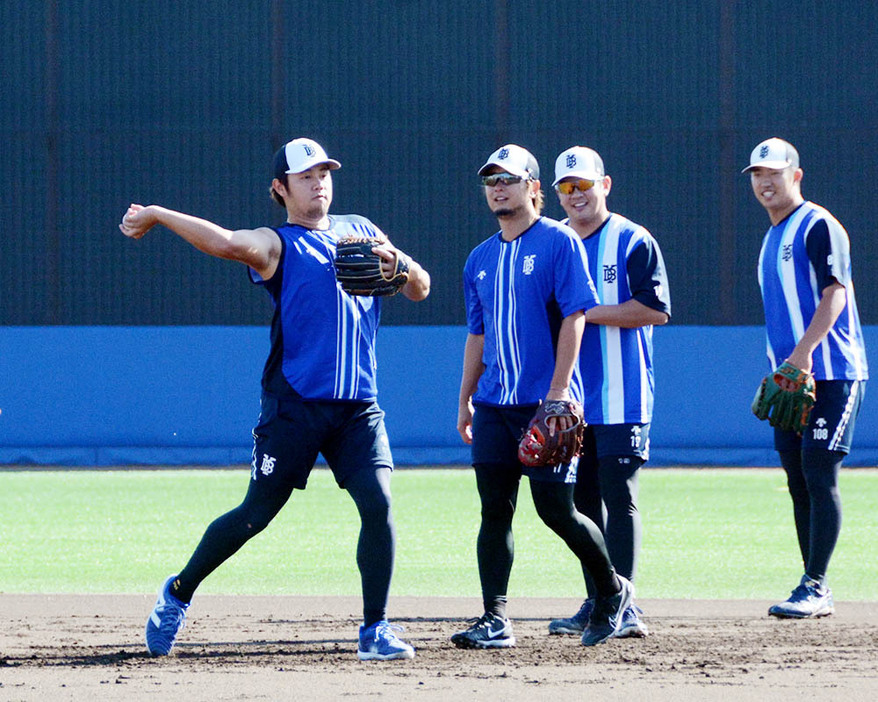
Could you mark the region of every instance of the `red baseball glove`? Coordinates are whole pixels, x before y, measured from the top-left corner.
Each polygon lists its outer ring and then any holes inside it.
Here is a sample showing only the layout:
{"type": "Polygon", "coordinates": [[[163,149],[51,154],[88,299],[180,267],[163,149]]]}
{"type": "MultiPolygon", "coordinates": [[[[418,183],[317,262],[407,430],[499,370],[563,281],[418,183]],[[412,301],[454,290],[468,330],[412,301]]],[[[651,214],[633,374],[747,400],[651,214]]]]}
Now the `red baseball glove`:
{"type": "Polygon", "coordinates": [[[521,463],[527,466],[552,466],[569,462],[580,453],[585,425],[582,406],[577,402],[570,400],[553,400],[542,402],[519,443],[518,457],[521,463]],[[556,427],[551,431],[548,425],[549,418],[570,418],[570,427],[561,431],[556,427]]]}

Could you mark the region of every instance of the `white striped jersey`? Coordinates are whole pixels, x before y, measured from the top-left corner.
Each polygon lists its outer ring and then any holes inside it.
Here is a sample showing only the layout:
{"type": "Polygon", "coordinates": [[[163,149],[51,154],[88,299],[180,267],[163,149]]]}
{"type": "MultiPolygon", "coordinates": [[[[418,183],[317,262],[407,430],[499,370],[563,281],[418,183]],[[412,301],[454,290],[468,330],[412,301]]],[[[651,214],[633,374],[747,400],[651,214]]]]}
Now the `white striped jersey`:
{"type": "MultiPolygon", "coordinates": [[[[580,355],[580,365],[584,386],[584,410],[586,422],[593,424],[647,423],[651,421],[654,397],[654,379],[652,341],[652,326],[630,328],[593,324],[586,324],[580,355]]],[[[587,253],[590,274],[595,283],[601,304],[610,305],[621,304],[632,298],[648,307],[670,314],[671,308],[666,268],[657,242],[647,229],[617,214],[612,214],[597,231],[583,240],[587,253]]]]}
{"type": "Polygon", "coordinates": [[[366,218],[355,215],[331,216],[328,230],[310,230],[298,225],[287,224],[276,229],[283,245],[277,272],[265,282],[250,268],[251,281],[265,287],[275,305],[271,328],[271,349],[264,369],[262,382],[264,390],[279,395],[289,394],[289,387],[306,399],[371,401],[377,398],[375,342],[380,319],[381,298],[348,295],[337,285],[334,262],[337,241],[344,235],[352,233],[374,237],[381,231],[366,218]]]}
{"type": "MultiPolygon", "coordinates": [[[[511,242],[505,241],[499,232],[476,247],[469,256],[464,269],[464,287],[468,329],[471,334],[484,335],[483,361],[485,366],[473,398],[473,403],[497,406],[536,404],[546,396],[554,370],[557,336],[564,317],[595,306],[598,302],[594,286],[587,273],[586,255],[580,239],[573,230],[550,218],[541,217],[532,227],[511,242]]],[[[581,379],[576,371],[570,390],[574,398],[581,400],[581,379]]]]}
{"type": "Polygon", "coordinates": [[[770,368],[774,369],[789,356],[811,322],[824,289],[834,281],[846,287],[846,304],[831,330],[812,355],[814,377],[818,380],[865,380],[869,376],[862,331],[853,287],[849,237],[842,225],[824,208],[807,200],[780,223],[769,228],[764,238],[758,265],[758,277],[762,295],[766,322],[767,352],[770,368]]]}

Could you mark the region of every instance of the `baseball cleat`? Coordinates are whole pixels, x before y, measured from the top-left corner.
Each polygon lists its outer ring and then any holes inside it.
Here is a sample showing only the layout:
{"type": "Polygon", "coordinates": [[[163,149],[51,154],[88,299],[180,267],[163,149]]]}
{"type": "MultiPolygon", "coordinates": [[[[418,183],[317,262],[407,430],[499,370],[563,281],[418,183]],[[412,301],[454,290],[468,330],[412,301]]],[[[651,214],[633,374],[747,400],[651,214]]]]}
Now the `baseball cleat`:
{"type": "Polygon", "coordinates": [[[377,660],[412,659],[415,655],[414,648],[397,637],[395,632],[404,630],[401,626],[391,625],[387,620],[381,620],[368,627],[361,626],[359,630],[358,653],[359,660],[377,660]]]}
{"type": "Polygon", "coordinates": [[[588,620],[595,603],[594,599],[590,599],[585,600],[576,614],[569,618],[555,619],[549,623],[548,628],[550,634],[570,634],[581,635],[588,622],[588,620]]]}
{"type": "Polygon", "coordinates": [[[806,575],[802,579],[799,585],[792,592],[790,597],[785,601],[770,607],[769,615],[781,618],[804,618],[829,616],[834,613],[834,604],[832,594],[830,589],[811,579],[806,575]]]}
{"type": "Polygon", "coordinates": [[[459,648],[501,648],[514,647],[516,642],[511,622],[508,620],[487,612],[481,617],[473,621],[471,626],[465,630],[455,633],[450,640],[459,648]]]}
{"type": "Polygon", "coordinates": [[[648,629],[646,625],[640,617],[642,610],[637,606],[632,603],[623,612],[621,625],[614,638],[643,638],[649,635],[648,629]]]}
{"type": "Polygon", "coordinates": [[[164,656],[169,654],[175,642],[177,635],[185,627],[185,611],[190,606],[170,594],[170,587],[177,575],[169,576],[159,591],[155,606],[147,621],[145,631],[146,645],[150,654],[154,656],[164,656]]]}
{"type": "Polygon", "coordinates": [[[610,597],[597,598],[587,625],[583,631],[581,639],[582,645],[591,646],[599,644],[617,635],[621,628],[625,610],[631,605],[634,593],[633,585],[625,578],[621,576],[617,576],[622,588],[620,592],[610,597]]]}

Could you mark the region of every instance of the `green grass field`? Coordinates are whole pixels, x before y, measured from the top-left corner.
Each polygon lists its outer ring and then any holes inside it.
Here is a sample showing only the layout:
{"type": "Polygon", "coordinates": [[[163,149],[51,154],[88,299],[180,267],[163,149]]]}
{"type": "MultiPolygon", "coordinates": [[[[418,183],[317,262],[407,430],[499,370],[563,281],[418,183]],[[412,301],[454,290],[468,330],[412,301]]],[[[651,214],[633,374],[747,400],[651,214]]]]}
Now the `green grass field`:
{"type": "MultiPolygon", "coordinates": [[[[210,520],[241,502],[249,476],[248,470],[0,471],[0,591],[20,593],[152,593],[166,575],[182,567],[210,520]]],[[[644,524],[644,543],[636,590],[641,598],[778,599],[798,584],[801,568],[784,476],[780,469],[650,469],[642,470],[640,503],[644,524]]],[[[199,593],[359,595],[359,580],[354,563],[358,522],[354,504],[326,469],[316,469],[305,492],[297,491],[276,520],[204,583],[199,593]]],[[[472,471],[465,469],[399,469],[392,483],[399,546],[392,595],[479,597],[475,550],[479,506],[472,471]]],[[[878,600],[878,563],[874,556],[878,533],[878,470],[844,469],[841,480],[845,522],[829,576],[837,600],[878,600]]],[[[538,520],[524,480],[515,522],[516,556],[509,596],[582,596],[583,588],[578,565],[561,541],[538,520]]]]}

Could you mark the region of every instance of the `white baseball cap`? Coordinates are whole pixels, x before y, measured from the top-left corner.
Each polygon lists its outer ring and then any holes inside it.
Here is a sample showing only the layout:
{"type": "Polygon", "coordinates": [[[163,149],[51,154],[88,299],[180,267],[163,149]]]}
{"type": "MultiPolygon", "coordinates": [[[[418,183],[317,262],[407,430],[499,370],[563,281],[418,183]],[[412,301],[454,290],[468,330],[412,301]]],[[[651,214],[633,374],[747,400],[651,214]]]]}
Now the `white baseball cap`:
{"type": "Polygon", "coordinates": [[[604,164],[599,154],[592,149],[581,146],[574,146],[561,153],[557,158],[555,164],[555,179],[553,187],[565,178],[575,177],[593,181],[605,178],[604,164]]]}
{"type": "Polygon", "coordinates": [[[740,172],[744,173],[756,167],[763,167],[771,169],[784,169],[791,167],[795,169],[799,167],[799,154],[793,145],[779,138],[774,137],[766,140],[757,145],[753,150],[750,157],[750,164],[740,172]]]}
{"type": "Polygon", "coordinates": [[[282,180],[285,174],[294,174],[303,172],[319,164],[327,164],[332,171],[342,166],[338,161],[329,158],[321,145],[309,138],[297,138],[285,144],[276,152],[274,163],[274,176],[282,180]]]}
{"type": "Polygon", "coordinates": [[[482,176],[492,166],[498,166],[511,174],[526,179],[539,180],[539,166],[534,156],[527,150],[520,146],[513,144],[508,144],[496,150],[479,170],[478,175],[482,176]]]}

